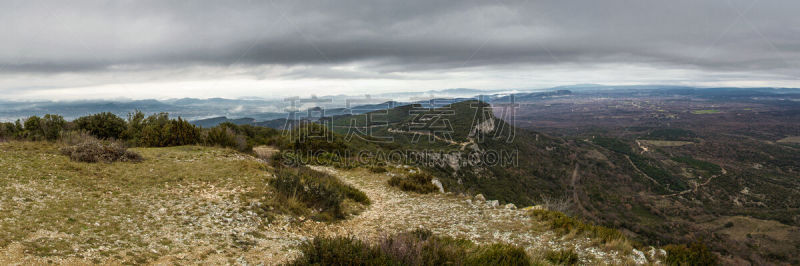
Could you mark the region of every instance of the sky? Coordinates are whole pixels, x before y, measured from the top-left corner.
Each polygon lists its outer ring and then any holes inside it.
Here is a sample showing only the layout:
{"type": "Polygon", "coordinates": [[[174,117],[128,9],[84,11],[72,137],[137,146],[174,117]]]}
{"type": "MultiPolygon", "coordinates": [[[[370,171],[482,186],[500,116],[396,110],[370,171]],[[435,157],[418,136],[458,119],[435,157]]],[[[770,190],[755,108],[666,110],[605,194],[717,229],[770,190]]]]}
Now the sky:
{"type": "Polygon", "coordinates": [[[539,1],[535,0],[437,1],[433,0],[375,1],[146,1],[54,1],[2,0],[0,10],[0,100],[30,100],[129,99],[277,97],[346,94],[354,95],[455,88],[498,89],[540,89],[554,86],[586,83],[624,85],[644,84],[754,87],[800,87],[800,0],[633,1],[539,1]]]}

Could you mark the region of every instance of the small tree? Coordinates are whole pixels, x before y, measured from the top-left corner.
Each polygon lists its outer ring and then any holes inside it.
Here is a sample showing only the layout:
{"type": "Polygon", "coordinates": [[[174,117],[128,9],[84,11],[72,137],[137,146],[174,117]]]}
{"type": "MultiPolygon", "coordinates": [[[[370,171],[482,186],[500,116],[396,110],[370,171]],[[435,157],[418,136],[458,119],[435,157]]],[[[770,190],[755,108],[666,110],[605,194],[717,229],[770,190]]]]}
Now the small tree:
{"type": "Polygon", "coordinates": [[[123,119],[110,112],[105,112],[79,118],[74,121],[77,128],[81,130],[84,130],[97,137],[103,139],[109,139],[111,138],[118,139],[122,137],[122,133],[127,129],[127,123],[123,119]]]}
{"type": "Polygon", "coordinates": [[[145,115],[141,111],[137,110],[133,113],[129,113],[127,119],[127,126],[125,130],[121,134],[121,138],[127,140],[129,144],[134,145],[139,144],[143,127],[143,120],[145,119],[145,115]]]}
{"type": "Polygon", "coordinates": [[[24,121],[24,132],[23,134],[26,139],[32,140],[36,140],[41,139],[41,127],[40,129],[41,119],[37,116],[31,116],[24,121]]]}
{"type": "Polygon", "coordinates": [[[204,145],[215,146],[230,147],[242,151],[247,151],[252,149],[252,146],[248,144],[247,139],[242,133],[241,135],[239,126],[229,122],[225,122],[218,125],[207,130],[203,139],[204,145]]]}
{"type": "Polygon", "coordinates": [[[175,146],[197,144],[200,136],[200,132],[198,128],[194,125],[183,119],[179,117],[177,120],[170,120],[170,123],[166,125],[164,129],[166,138],[166,146],[175,146]]]}
{"type": "Polygon", "coordinates": [[[5,140],[17,138],[19,136],[21,129],[18,129],[14,123],[0,123],[0,140],[5,140]]]}
{"type": "Polygon", "coordinates": [[[197,127],[180,117],[176,120],[170,120],[167,113],[158,113],[150,116],[144,119],[141,124],[141,131],[137,143],[142,146],[161,147],[196,144],[200,140],[200,131],[197,127]]]}
{"type": "Polygon", "coordinates": [[[57,140],[60,136],[62,130],[64,129],[66,122],[62,117],[58,115],[47,114],[41,118],[37,116],[32,116],[25,120],[24,125],[24,137],[30,140],[57,140]]]}
{"type": "Polygon", "coordinates": [[[62,116],[58,115],[51,114],[47,114],[40,120],[40,127],[42,135],[46,140],[55,140],[59,139],[60,135],[66,124],[65,120],[62,116]]]}

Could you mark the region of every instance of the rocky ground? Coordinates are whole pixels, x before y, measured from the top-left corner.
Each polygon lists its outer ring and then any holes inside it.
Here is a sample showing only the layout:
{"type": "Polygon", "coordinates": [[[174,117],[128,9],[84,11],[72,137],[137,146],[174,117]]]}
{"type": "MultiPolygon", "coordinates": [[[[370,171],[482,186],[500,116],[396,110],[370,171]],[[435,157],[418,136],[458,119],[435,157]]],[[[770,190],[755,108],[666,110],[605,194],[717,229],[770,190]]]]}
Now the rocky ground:
{"type": "Polygon", "coordinates": [[[327,172],[336,176],[366,193],[374,203],[367,210],[357,216],[339,223],[327,224],[307,221],[295,229],[299,234],[316,235],[331,235],[354,236],[362,239],[373,240],[383,236],[418,228],[425,228],[436,234],[467,239],[479,244],[498,242],[510,243],[524,247],[530,254],[536,257],[548,250],[573,249],[580,255],[582,263],[590,263],[618,264],[632,262],[631,251],[610,250],[593,243],[591,239],[584,239],[577,237],[562,237],[547,229],[543,223],[530,217],[527,210],[517,208],[511,205],[499,205],[494,201],[460,195],[446,194],[419,194],[401,191],[386,184],[391,175],[402,174],[402,170],[379,174],[373,174],[363,170],[345,171],[324,167],[315,167],[316,170],[327,172]]]}
{"type": "MultiPolygon", "coordinates": [[[[17,213],[0,220],[0,224],[11,226],[21,234],[0,234],[0,265],[24,265],[50,263],[75,264],[97,263],[114,264],[153,262],[157,264],[191,264],[195,263],[269,265],[287,262],[299,255],[297,245],[318,235],[343,235],[368,240],[417,228],[425,228],[437,234],[468,239],[478,243],[504,242],[523,246],[532,256],[541,258],[546,250],[575,249],[583,263],[624,264],[646,261],[640,252],[597,243],[588,238],[555,235],[545,224],[530,217],[527,211],[510,206],[499,205],[494,201],[458,195],[436,193],[423,195],[404,192],[389,186],[386,181],[393,175],[405,174],[412,170],[404,168],[395,168],[386,173],[375,174],[365,170],[341,170],[324,167],[313,167],[336,176],[367,194],[373,203],[360,214],[335,223],[321,223],[300,217],[280,216],[270,222],[244,208],[237,195],[246,192],[254,183],[269,177],[268,173],[258,174],[259,163],[256,158],[205,148],[195,148],[190,155],[177,148],[169,150],[141,150],[150,163],[162,165],[168,163],[185,164],[185,171],[194,168],[193,163],[206,164],[217,161],[234,162],[250,169],[250,174],[221,178],[230,182],[213,182],[206,178],[177,182],[163,182],[157,189],[127,192],[110,192],[87,199],[101,202],[81,210],[87,215],[77,217],[69,212],[85,204],[79,202],[57,210],[53,217],[69,217],[64,223],[19,225],[13,221],[34,213],[31,209],[42,208],[67,199],[80,201],[88,198],[71,199],[75,193],[54,194],[44,188],[55,185],[37,186],[35,180],[5,180],[2,186],[19,194],[13,198],[3,197],[1,208],[17,213]],[[153,158],[166,152],[175,154],[159,159],[153,158]],[[128,212],[124,206],[138,210],[128,212]],[[236,178],[245,178],[248,182],[241,182],[236,178]]],[[[6,161],[10,168],[26,169],[25,160],[16,162],[6,161]]],[[[169,175],[173,170],[165,171],[157,175],[169,175]]],[[[144,164],[131,166],[139,169],[148,165],[144,164]]]]}

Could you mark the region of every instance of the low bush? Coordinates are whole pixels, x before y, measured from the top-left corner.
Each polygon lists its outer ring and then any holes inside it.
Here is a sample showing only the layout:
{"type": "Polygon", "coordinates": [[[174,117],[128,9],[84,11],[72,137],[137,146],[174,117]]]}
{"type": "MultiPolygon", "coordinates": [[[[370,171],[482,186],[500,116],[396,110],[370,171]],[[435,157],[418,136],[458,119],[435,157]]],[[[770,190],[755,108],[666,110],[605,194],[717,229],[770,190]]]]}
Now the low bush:
{"type": "Polygon", "coordinates": [[[423,194],[438,191],[437,187],[432,184],[433,177],[431,175],[424,173],[414,173],[404,178],[396,176],[392,177],[388,182],[390,186],[394,186],[399,188],[404,191],[414,192],[423,194]]]}
{"type": "Polygon", "coordinates": [[[471,241],[455,239],[447,237],[438,237],[433,235],[430,231],[422,229],[421,229],[382,238],[377,244],[377,248],[395,262],[404,265],[464,265],[465,261],[475,245],[471,241]]]}
{"type": "Polygon", "coordinates": [[[467,257],[466,264],[469,265],[530,265],[530,259],[523,249],[519,247],[506,244],[499,244],[495,243],[488,246],[482,247],[479,248],[467,257]]]}
{"type": "Polygon", "coordinates": [[[69,156],[71,160],[75,161],[92,163],[101,162],[109,163],[118,161],[127,162],[138,162],[143,160],[142,156],[127,149],[122,143],[115,141],[104,143],[96,139],[89,139],[81,143],[71,146],[65,147],[60,150],[63,155],[69,156]]]}
{"type": "Polygon", "coordinates": [[[32,116],[25,120],[23,124],[25,126],[21,136],[29,140],[47,140],[51,141],[59,139],[61,132],[65,129],[66,123],[62,116],[49,114],[45,114],[41,119],[37,116],[32,116]]]}
{"type": "Polygon", "coordinates": [[[374,167],[370,167],[369,170],[372,173],[383,173],[387,172],[387,169],[383,167],[377,166],[372,166],[374,167]]]}
{"type": "Polygon", "coordinates": [[[312,123],[301,126],[295,127],[288,131],[288,141],[281,143],[280,150],[289,150],[299,152],[318,152],[322,151],[327,152],[342,152],[349,149],[348,144],[343,137],[335,133],[326,126],[312,123]]]}
{"type": "Polygon", "coordinates": [[[300,248],[303,255],[288,265],[398,265],[394,261],[385,254],[383,254],[380,250],[354,238],[342,237],[316,237],[312,241],[302,244],[300,248]]]}
{"type": "Polygon", "coordinates": [[[587,224],[577,219],[560,212],[545,210],[533,210],[530,215],[534,217],[549,223],[551,229],[562,234],[583,234],[589,237],[599,239],[604,243],[608,243],[617,240],[628,240],[620,231],[602,226],[587,224]]]}
{"type": "Polygon", "coordinates": [[[291,265],[531,265],[531,260],[522,248],[506,244],[493,244],[486,246],[478,246],[467,240],[435,236],[429,231],[421,229],[382,238],[377,243],[373,245],[348,237],[318,237],[311,241],[305,243],[300,247],[303,255],[294,261],[291,265]]]}
{"type": "Polygon", "coordinates": [[[138,140],[138,145],[148,147],[165,147],[170,146],[193,145],[201,142],[200,135],[200,129],[182,118],[174,119],[170,119],[167,113],[160,113],[149,116],[143,120],[142,119],[140,137],[138,140]]]}
{"type": "Polygon", "coordinates": [[[17,120],[16,123],[4,122],[0,124],[0,141],[15,139],[19,137],[23,133],[23,128],[20,120],[17,120]]]}
{"type": "MultiPolygon", "coordinates": [[[[312,214],[314,219],[327,221],[345,218],[347,213],[344,207],[345,200],[349,200],[366,205],[370,204],[368,197],[361,191],[343,183],[334,177],[305,167],[299,168],[279,168],[276,174],[276,178],[270,180],[270,184],[278,193],[282,201],[295,201],[303,203],[307,208],[314,211],[312,214]]],[[[298,210],[286,210],[298,214],[303,214],[298,212],[298,210]]],[[[282,206],[272,206],[275,207],[282,208],[282,206]]]]}
{"type": "Polygon", "coordinates": [[[687,245],[668,245],[663,248],[667,252],[667,256],[664,262],[670,265],[718,265],[719,261],[718,257],[710,251],[706,245],[699,240],[687,245]]]}
{"type": "Polygon", "coordinates": [[[86,131],[95,136],[102,139],[119,139],[127,126],[126,121],[114,114],[109,112],[104,112],[82,117],[81,117],[73,121],[78,130],[86,131]]]}
{"type": "Polygon", "coordinates": [[[545,259],[554,264],[561,265],[576,265],[579,261],[579,256],[574,250],[570,249],[566,249],[562,250],[557,250],[548,251],[545,255],[545,259]]]}
{"type": "Polygon", "coordinates": [[[231,123],[227,122],[211,128],[203,132],[203,141],[206,146],[219,146],[232,148],[244,152],[252,151],[252,145],[249,145],[245,136],[237,132],[237,127],[231,123]]]}

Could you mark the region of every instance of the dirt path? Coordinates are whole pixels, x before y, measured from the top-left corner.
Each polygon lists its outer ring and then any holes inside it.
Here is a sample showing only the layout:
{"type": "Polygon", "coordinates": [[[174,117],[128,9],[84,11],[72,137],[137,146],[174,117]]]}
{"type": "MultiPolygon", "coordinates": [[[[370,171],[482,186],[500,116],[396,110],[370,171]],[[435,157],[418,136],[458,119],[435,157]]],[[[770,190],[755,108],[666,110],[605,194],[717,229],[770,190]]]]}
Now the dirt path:
{"type": "MultiPolygon", "coordinates": [[[[479,244],[498,242],[512,243],[523,247],[532,255],[541,257],[546,250],[575,249],[584,264],[620,264],[630,261],[623,255],[603,248],[589,239],[557,236],[542,221],[534,220],[523,210],[494,207],[485,202],[473,202],[469,197],[445,194],[430,194],[422,195],[404,192],[388,186],[387,181],[393,173],[374,174],[364,170],[354,170],[342,171],[325,167],[312,167],[317,170],[330,173],[366,193],[373,203],[360,214],[343,221],[329,224],[307,220],[303,221],[287,216],[282,216],[261,227],[256,214],[248,211],[240,211],[238,203],[213,193],[215,200],[208,202],[208,214],[198,216],[160,215],[165,227],[157,231],[161,236],[178,241],[195,239],[194,234],[205,233],[233,237],[233,241],[227,240],[216,243],[200,243],[188,250],[153,249],[151,256],[155,258],[154,264],[234,264],[273,265],[287,263],[300,254],[297,248],[300,244],[318,235],[337,236],[351,236],[366,240],[374,240],[383,236],[425,227],[438,235],[469,239],[479,244]],[[187,234],[180,230],[196,227],[198,231],[187,234]]],[[[0,264],[85,264],[93,262],[73,257],[62,258],[57,256],[36,257],[27,253],[21,244],[13,244],[0,250],[0,264]]],[[[107,257],[94,262],[105,264],[120,264],[124,258],[107,257]]],[[[178,209],[191,209],[191,206],[179,207],[198,199],[177,201],[178,209]]],[[[400,173],[406,169],[393,169],[392,172],[400,173]]]]}
{"type": "MultiPolygon", "coordinates": [[[[637,172],[641,174],[649,180],[660,186],[662,185],[657,181],[645,173],[636,166],[632,161],[628,155],[624,155],[624,156],[629,163],[637,172]]],[[[672,190],[668,188],[666,188],[669,190],[672,190]]]]}
{"type": "Polygon", "coordinates": [[[502,206],[492,207],[484,202],[473,202],[466,197],[452,195],[432,194],[422,195],[404,192],[388,186],[387,182],[391,174],[372,174],[365,171],[350,171],[344,172],[329,168],[315,167],[316,170],[327,172],[336,176],[366,193],[373,203],[369,208],[357,216],[338,223],[327,224],[308,221],[298,228],[297,234],[312,235],[330,235],[353,236],[364,239],[373,240],[385,235],[407,231],[416,228],[424,228],[430,230],[436,234],[468,239],[480,244],[495,242],[511,243],[525,247],[527,251],[533,254],[541,254],[542,250],[574,248],[585,257],[598,259],[605,262],[621,261],[621,255],[608,253],[593,247],[589,247],[589,239],[574,240],[563,240],[544,228],[536,228],[542,226],[526,214],[523,210],[507,209],[502,206]]]}
{"type": "MultiPolygon", "coordinates": [[[[702,183],[698,185],[697,185],[693,188],[682,191],[675,193],[661,196],[666,197],[682,195],[695,192],[701,187],[708,185],[714,178],[718,176],[719,175],[712,175],[712,176],[705,180],[706,181],[702,183]]],[[[723,175],[727,173],[727,172],[723,167],[721,175],[723,175]]]]}

